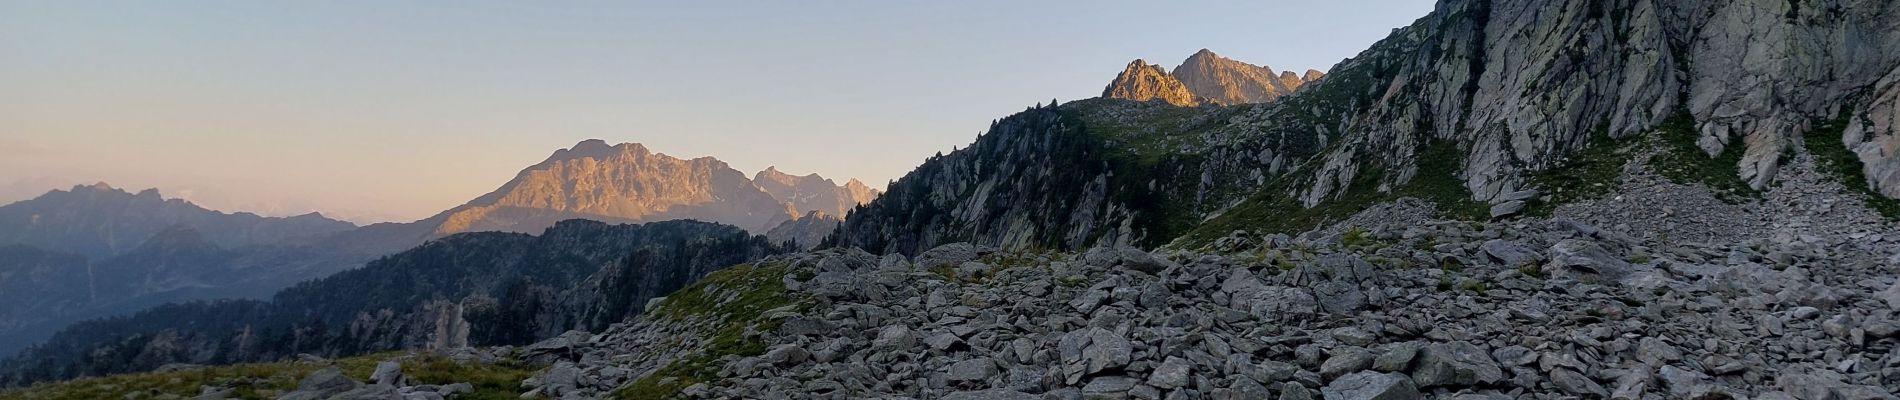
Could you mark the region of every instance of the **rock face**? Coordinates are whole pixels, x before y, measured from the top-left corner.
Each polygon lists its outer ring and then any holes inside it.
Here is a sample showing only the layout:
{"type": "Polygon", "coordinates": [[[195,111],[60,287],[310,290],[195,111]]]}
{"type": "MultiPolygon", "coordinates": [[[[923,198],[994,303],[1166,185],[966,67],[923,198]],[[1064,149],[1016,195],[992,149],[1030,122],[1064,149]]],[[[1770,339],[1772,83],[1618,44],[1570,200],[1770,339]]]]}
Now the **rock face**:
{"type": "Polygon", "coordinates": [[[1187,107],[1199,105],[1201,101],[1182,82],[1169,74],[1161,66],[1149,64],[1143,60],[1138,59],[1131,62],[1104,90],[1102,97],[1142,101],[1160,100],[1173,105],[1187,107]]]}
{"type": "MultiPolygon", "coordinates": [[[[844,243],[884,252],[891,241],[919,241],[923,248],[949,241],[970,241],[1006,248],[1030,245],[1077,250],[1101,241],[1156,246],[1183,234],[1174,227],[1247,225],[1284,218],[1299,208],[1335,211],[1322,205],[1414,192],[1438,193],[1439,200],[1480,203],[1479,217],[1505,218],[1531,210],[1564,185],[1535,177],[1570,172],[1578,154],[1600,142],[1632,143],[1625,155],[1669,151],[1673,158],[1703,168],[1682,179],[1732,180],[1736,190],[1766,189],[1805,151],[1816,155],[1844,154],[1849,183],[1891,196],[1900,145],[1892,138],[1897,79],[1888,79],[1900,65],[1900,5],[1883,1],[1833,0],[1818,3],[1771,0],[1670,2],[1629,0],[1585,4],[1539,1],[1445,0],[1434,11],[1274,102],[1230,107],[1181,108],[1095,99],[1063,104],[1051,112],[1037,108],[1003,120],[969,148],[929,160],[906,179],[923,190],[883,198],[906,205],[871,203],[868,208],[918,212],[921,218],[898,220],[894,213],[871,219],[846,218],[844,243]],[[1054,188],[1072,201],[1035,204],[1044,188],[1054,188]],[[1040,175],[1027,174],[1054,160],[1066,170],[1040,175]],[[1840,140],[1800,140],[1809,133],[1842,136],[1840,140]],[[1241,215],[1229,223],[1201,224],[1224,215],[1241,215]],[[1077,141],[1067,152],[1051,145],[1077,141]],[[1033,209],[1028,217],[1007,214],[1033,209]]],[[[1209,95],[1174,88],[1180,75],[1137,61],[1106,92],[1105,97],[1201,104],[1209,95]]],[[[895,248],[912,253],[920,247],[898,243],[895,248]]],[[[1226,231],[1194,232],[1217,238],[1226,231]]],[[[1293,233],[1315,226],[1276,229],[1293,233]]]]}
{"type": "Polygon", "coordinates": [[[522,170],[517,177],[493,192],[418,223],[432,227],[435,236],[474,231],[537,232],[561,220],[580,218],[614,223],[690,219],[730,224],[755,232],[763,232],[793,217],[784,204],[753,184],[744,174],[711,157],[684,160],[652,152],[640,144],[609,145],[599,140],[587,140],[569,149],[558,150],[545,161],[522,170]]]}
{"type": "Polygon", "coordinates": [[[478,232],[455,235],[371,262],[362,267],[304,283],[276,293],[269,301],[235,300],[169,305],[118,318],[81,322],[63,330],[43,344],[0,363],[0,382],[15,384],[75,376],[147,370],[163,364],[268,361],[305,353],[334,356],[404,349],[453,349],[468,346],[521,345],[576,329],[598,330],[642,312],[649,299],[664,296],[714,271],[786,250],[734,227],[695,221],[666,221],[635,225],[611,225],[594,221],[574,220],[560,222],[537,236],[516,233],[478,232]],[[114,354],[140,354],[135,360],[120,359],[114,354]]]}
{"type": "Polygon", "coordinates": [[[1170,73],[1157,66],[1138,59],[1128,65],[1104,91],[1102,97],[1140,101],[1161,100],[1173,105],[1187,107],[1204,104],[1229,105],[1271,102],[1292,93],[1300,87],[1323,77],[1325,73],[1310,69],[1302,76],[1289,71],[1277,72],[1268,67],[1249,64],[1220,56],[1207,49],[1203,49],[1188,58],[1170,73]]]}
{"type": "Polygon", "coordinates": [[[1172,76],[1184,84],[1190,92],[1212,104],[1231,105],[1272,102],[1293,92],[1305,84],[1323,77],[1325,73],[1309,69],[1303,77],[1292,72],[1277,72],[1267,66],[1258,66],[1226,58],[1204,48],[1188,58],[1179,66],[1172,71],[1172,76]]]}
{"type": "Polygon", "coordinates": [[[880,193],[853,178],[843,185],[837,185],[830,180],[816,174],[797,176],[781,172],[775,167],[769,167],[755,175],[752,179],[754,184],[776,199],[787,204],[795,215],[803,215],[816,211],[832,216],[846,215],[855,208],[876,198],[880,193]]]}
{"type": "Polygon", "coordinates": [[[194,230],[211,243],[223,247],[235,247],[283,242],[290,239],[317,237],[356,228],[352,223],[328,219],[316,213],[286,218],[263,217],[248,213],[226,213],[205,209],[181,199],[166,199],[155,189],[148,189],[135,194],[101,183],[91,185],[75,186],[69,190],[53,190],[37,198],[0,206],[0,244],[22,244],[48,250],[102,259],[131,250],[166,229],[183,228],[194,230]]]}
{"type": "Polygon", "coordinates": [[[637,142],[611,145],[599,140],[586,140],[569,149],[558,150],[545,161],[522,170],[516,178],[491,193],[427,219],[411,224],[428,228],[427,238],[472,231],[537,232],[558,221],[577,218],[619,223],[690,219],[734,225],[761,234],[808,211],[822,211],[831,215],[844,215],[856,206],[876,197],[879,192],[853,179],[843,186],[817,175],[793,176],[769,167],[751,179],[711,156],[686,160],[651,151],[637,142]]]}
{"type": "MultiPolygon", "coordinates": [[[[1869,180],[1893,197],[1891,100],[1900,59],[1900,5],[1879,1],[1786,2],[1777,0],[1668,2],[1633,0],[1585,5],[1538,1],[1442,1],[1436,11],[1332,70],[1334,75],[1382,77],[1331,89],[1380,95],[1356,107],[1339,108],[1310,117],[1348,116],[1352,122],[1333,131],[1293,127],[1294,110],[1262,110],[1265,132],[1300,130],[1336,139],[1344,145],[1318,157],[1326,162],[1303,190],[1309,205],[1341,191],[1355,175],[1372,169],[1409,170],[1415,145],[1431,138],[1452,138],[1468,153],[1460,175],[1477,200],[1492,200],[1530,185],[1521,172],[1552,167],[1599,132],[1612,137],[1650,136],[1665,119],[1681,115],[1692,121],[1697,144],[1709,155],[1734,154],[1734,173],[1753,188],[1764,188],[1775,179],[1784,157],[1815,126],[1845,112],[1857,116],[1842,140],[1859,154],[1869,180]]],[[[1399,174],[1386,174],[1386,181],[1402,180],[1399,174]]]]}
{"type": "Polygon", "coordinates": [[[791,243],[796,247],[803,249],[809,249],[820,245],[826,237],[836,230],[842,219],[820,211],[811,211],[796,219],[787,221],[766,232],[764,236],[773,243],[791,243]]]}
{"type": "Polygon", "coordinates": [[[1131,213],[1111,198],[1121,188],[1110,186],[1111,168],[1097,159],[1101,144],[1071,130],[1080,122],[1053,105],[1029,110],[1001,120],[967,149],[929,159],[923,165],[891,185],[889,191],[845,219],[838,232],[837,243],[880,253],[914,254],[948,242],[967,241],[986,246],[1012,248],[1039,246],[1076,249],[1097,242],[1113,243],[1132,240],[1132,229],[1122,226],[1131,213]]]}

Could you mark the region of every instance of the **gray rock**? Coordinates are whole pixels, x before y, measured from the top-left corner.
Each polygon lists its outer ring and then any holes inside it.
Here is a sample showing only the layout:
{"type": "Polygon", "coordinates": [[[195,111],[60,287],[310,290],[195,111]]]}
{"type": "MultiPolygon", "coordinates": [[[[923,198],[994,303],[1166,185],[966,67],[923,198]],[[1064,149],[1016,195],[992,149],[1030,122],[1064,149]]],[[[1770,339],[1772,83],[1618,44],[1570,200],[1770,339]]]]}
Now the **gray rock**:
{"type": "Polygon", "coordinates": [[[474,392],[474,388],[472,384],[466,383],[452,383],[454,384],[443,385],[437,388],[437,393],[445,397],[450,397],[463,394],[469,394],[474,392]]]}
{"type": "Polygon", "coordinates": [[[1026,366],[1010,368],[1007,373],[1005,379],[1008,389],[1029,393],[1041,393],[1044,389],[1044,378],[1047,372],[1045,369],[1037,367],[1029,367],[1026,366]]]}
{"type": "Polygon", "coordinates": [[[1344,327],[1335,329],[1331,333],[1332,337],[1340,342],[1355,346],[1366,346],[1372,344],[1378,337],[1372,333],[1356,327],[1344,327]]]}
{"type": "Polygon", "coordinates": [[[1082,389],[1083,393],[1088,394],[1102,394],[1125,393],[1134,388],[1140,381],[1132,377],[1120,376],[1104,376],[1091,379],[1082,389]]]}
{"type": "Polygon", "coordinates": [[[1503,372],[1496,362],[1482,349],[1475,345],[1465,342],[1451,342],[1447,343],[1435,343],[1424,347],[1418,354],[1415,367],[1411,372],[1412,380],[1420,389],[1438,386],[1465,386],[1497,383],[1504,379],[1503,372]]]}
{"type": "Polygon", "coordinates": [[[371,384],[331,396],[327,400],[404,400],[396,387],[382,384],[371,384]]]}
{"type": "Polygon", "coordinates": [[[1272,360],[1266,360],[1243,372],[1258,383],[1271,383],[1285,381],[1293,378],[1295,374],[1301,371],[1299,367],[1293,364],[1272,360]]]}
{"type": "Polygon", "coordinates": [[[780,366],[789,366],[802,363],[811,358],[810,352],[794,344],[786,344],[774,348],[763,355],[764,360],[773,364],[780,366]]]}
{"type": "Polygon", "coordinates": [[[989,389],[985,390],[955,392],[944,396],[942,400],[1040,400],[1041,396],[1005,389],[989,389]]]}
{"type": "Polygon", "coordinates": [[[1334,380],[1321,389],[1322,397],[1327,400],[1400,400],[1423,399],[1422,395],[1412,381],[1402,374],[1365,371],[1346,375],[1334,380]]]}
{"type": "Polygon", "coordinates": [[[1585,281],[1594,281],[1603,280],[1614,281],[1620,279],[1631,269],[1628,262],[1612,254],[1595,242],[1581,239],[1566,239],[1559,242],[1550,249],[1551,261],[1545,272],[1585,281]]]}
{"type": "Polygon", "coordinates": [[[312,399],[325,399],[338,394],[351,391],[360,388],[363,384],[345,376],[340,368],[332,366],[315,371],[301,380],[296,390],[279,398],[282,399],[301,400],[312,399]]]}
{"type": "Polygon", "coordinates": [[[930,337],[924,339],[924,343],[932,349],[943,351],[948,351],[963,343],[962,339],[952,333],[944,332],[931,335],[930,337]]]}
{"type": "Polygon", "coordinates": [[[1491,218],[1495,218],[1517,214],[1525,207],[1526,202],[1519,200],[1513,200],[1500,203],[1491,206],[1489,210],[1489,214],[1491,218]]]}
{"type": "Polygon", "coordinates": [[[1367,303],[1367,297],[1357,283],[1345,281],[1329,281],[1316,284],[1313,288],[1313,296],[1324,311],[1337,314],[1349,313],[1364,307],[1367,303]]]}
{"type": "Polygon", "coordinates": [[[918,254],[915,259],[915,268],[922,270],[929,270],[940,267],[956,267],[965,262],[974,260],[981,256],[981,249],[969,243],[951,243],[938,246],[918,254]]]}
{"type": "Polygon", "coordinates": [[[400,387],[406,385],[400,363],[392,361],[381,361],[376,367],[370,378],[370,380],[377,384],[400,387]]]}
{"type": "Polygon", "coordinates": [[[1410,365],[1415,358],[1422,345],[1416,342],[1404,342],[1387,345],[1382,352],[1375,358],[1371,368],[1383,372],[1403,372],[1410,368],[1410,365]]]}
{"type": "Polygon", "coordinates": [[[1278,400],[1311,400],[1314,398],[1311,390],[1298,383],[1287,383],[1281,390],[1278,400]]]}
{"type": "Polygon", "coordinates": [[[1065,374],[1071,383],[1078,381],[1080,377],[1090,375],[1111,368],[1118,368],[1128,365],[1131,361],[1133,346],[1128,340],[1113,332],[1099,327],[1091,327],[1086,329],[1071,332],[1060,338],[1059,345],[1065,374]]]}
{"type": "Polygon", "coordinates": [[[904,350],[916,345],[918,340],[917,336],[911,329],[904,325],[892,325],[886,327],[880,331],[877,337],[873,341],[873,347],[877,349],[888,351],[899,351],[904,350]]]}
{"type": "Polygon", "coordinates": [[[1897,281],[1886,289],[1875,294],[1875,298],[1882,301],[1891,309],[1896,311],[1900,311],[1900,281],[1897,281]]]}
{"type": "Polygon", "coordinates": [[[1330,380],[1349,373],[1358,372],[1370,368],[1374,360],[1374,356],[1365,349],[1357,347],[1342,347],[1333,350],[1332,354],[1320,367],[1319,373],[1323,379],[1330,380]]]}
{"type": "Polygon", "coordinates": [[[1481,245],[1481,249],[1488,258],[1506,267],[1514,268],[1535,263],[1541,258],[1540,254],[1530,247],[1514,241],[1499,239],[1493,239],[1485,242],[1481,245]]]}
{"type": "Polygon", "coordinates": [[[1147,383],[1152,386],[1163,389],[1172,389],[1186,386],[1191,376],[1191,363],[1185,359],[1170,356],[1150,374],[1147,383]]]}
{"type": "Polygon", "coordinates": [[[1596,382],[1576,371],[1568,368],[1556,368],[1549,373],[1552,383],[1560,389],[1571,394],[1591,396],[1601,398],[1609,395],[1608,390],[1596,382]]]}
{"type": "Polygon", "coordinates": [[[974,358],[953,363],[946,370],[946,379],[953,381],[978,381],[985,380],[998,373],[998,369],[994,361],[988,358],[974,358]]]}

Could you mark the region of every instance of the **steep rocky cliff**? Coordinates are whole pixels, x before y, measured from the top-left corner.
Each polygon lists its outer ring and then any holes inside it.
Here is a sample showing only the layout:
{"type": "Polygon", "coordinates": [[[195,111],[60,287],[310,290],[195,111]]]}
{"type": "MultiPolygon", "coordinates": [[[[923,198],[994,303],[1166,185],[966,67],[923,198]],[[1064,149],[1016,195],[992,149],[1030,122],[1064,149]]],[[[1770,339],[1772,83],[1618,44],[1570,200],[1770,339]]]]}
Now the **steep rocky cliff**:
{"type": "MultiPolygon", "coordinates": [[[[1374,202],[1400,197],[1423,197],[1464,218],[1479,219],[1553,207],[1603,194],[1621,170],[1587,172],[1584,163],[1620,167],[1641,155],[1641,166],[1677,183],[1710,187],[1732,201],[1750,201],[1772,187],[1777,172],[1790,160],[1811,159],[1874,207],[1900,217],[1893,200],[1894,156],[1895,73],[1900,64],[1900,4],[1878,1],[1789,2],[1777,0],[1670,2],[1639,0],[1588,2],[1451,0],[1279,101],[1230,107],[1153,111],[1108,100],[1070,103],[1057,109],[1084,118],[1029,130],[1080,132],[1100,140],[1065,165],[1080,166],[1051,175],[1100,180],[1099,185],[1061,189],[1084,204],[1104,187],[1171,200],[1166,208],[1123,203],[1088,216],[1133,221],[1139,244],[1184,231],[1154,227],[1195,225],[1198,245],[1238,228],[1299,232],[1346,216],[1374,202]],[[1159,171],[1114,167],[1130,160],[1167,159],[1159,171]],[[1590,148],[1626,148],[1598,155],[1617,159],[1584,159],[1590,148]],[[1597,190],[1574,191],[1579,181],[1597,190]]],[[[982,139],[965,150],[928,161],[912,176],[932,175],[942,212],[967,225],[918,227],[924,220],[889,220],[930,234],[903,234],[892,239],[949,237],[1005,247],[1072,246],[1096,239],[1021,240],[1029,232],[1102,230],[1101,219],[1028,224],[993,202],[1020,204],[1025,199],[994,194],[1042,190],[1053,177],[1034,174],[990,175],[993,170],[948,165],[975,162],[1037,165],[1047,160],[1055,142],[1019,138],[1024,125],[1014,122],[987,133],[1033,151],[1006,152],[982,139]]],[[[1159,68],[1137,63],[1118,82],[1138,75],[1148,88],[1168,87],[1159,68]]],[[[884,251],[888,241],[846,237],[844,242],[884,251]]],[[[879,202],[926,202],[894,192],[868,208],[887,208],[879,202]]],[[[847,219],[843,233],[861,235],[867,224],[847,219]]],[[[1139,97],[1115,88],[1104,97],[1139,97]]],[[[1045,220],[1063,209],[1038,209],[1045,220]]]]}
{"type": "MultiPolygon", "coordinates": [[[[78,323],[4,363],[5,382],[14,384],[82,375],[146,370],[168,363],[229,363],[275,360],[302,353],[332,356],[401,349],[455,348],[473,345],[518,345],[554,336],[571,329],[597,330],[641,312],[648,299],[663,296],[713,271],[785,250],[731,226],[691,221],[668,221],[637,225],[614,225],[573,219],[559,223],[537,236],[513,233],[483,232],[454,235],[370,263],[366,266],[285,289],[267,301],[233,300],[166,305],[127,316],[78,323]]],[[[56,259],[34,264],[57,264],[56,259]]]]}

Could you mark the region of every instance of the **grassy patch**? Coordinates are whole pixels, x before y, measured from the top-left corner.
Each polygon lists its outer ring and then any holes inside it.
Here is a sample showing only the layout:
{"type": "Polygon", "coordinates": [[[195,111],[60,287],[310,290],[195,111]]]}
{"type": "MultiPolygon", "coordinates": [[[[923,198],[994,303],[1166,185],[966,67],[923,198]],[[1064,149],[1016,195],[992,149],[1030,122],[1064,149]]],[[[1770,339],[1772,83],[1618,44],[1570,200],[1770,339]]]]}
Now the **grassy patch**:
{"type": "Polygon", "coordinates": [[[1696,142],[1700,136],[1694,119],[1685,109],[1674,114],[1658,127],[1661,152],[1651,158],[1649,164],[1654,171],[1673,182],[1681,184],[1701,184],[1715,191],[1723,200],[1734,201],[1760,197],[1760,193],[1739,177],[1737,170],[1747,146],[1738,140],[1724,147],[1722,152],[1713,157],[1708,156],[1696,142]]]}
{"type": "Polygon", "coordinates": [[[716,272],[669,297],[655,308],[652,317],[679,320],[695,317],[714,317],[717,325],[705,350],[684,357],[614,392],[615,399],[661,399],[678,398],[684,389],[698,383],[717,380],[719,360],[726,356],[758,356],[766,351],[763,341],[746,337],[747,330],[762,331],[775,330],[781,321],[766,320],[763,312],[801,303],[801,299],[786,292],[782,279],[786,273],[785,265],[740,265],[716,272]]]}
{"type": "Polygon", "coordinates": [[[1890,220],[1900,220],[1900,201],[1884,196],[1869,185],[1864,172],[1864,166],[1857,155],[1848,149],[1841,141],[1846,128],[1851,121],[1850,113],[1843,109],[1842,115],[1819,126],[1815,130],[1804,135],[1804,146],[1814,158],[1817,170],[1841,183],[1850,192],[1860,195],[1868,206],[1890,220]]]}
{"type": "Polygon", "coordinates": [[[1176,243],[1187,248],[1202,247],[1236,230],[1249,230],[1258,233],[1299,233],[1341,220],[1377,204],[1405,197],[1419,198],[1435,203],[1444,217],[1465,220],[1481,220],[1488,217],[1488,205],[1471,200],[1471,195],[1456,174],[1461,168],[1464,155],[1452,142],[1436,141],[1419,150],[1417,172],[1411,180],[1387,192],[1382,192],[1377,189],[1384,179],[1385,171],[1369,165],[1357,175],[1342,195],[1322,201],[1313,207],[1305,207],[1296,199],[1286,194],[1290,176],[1275,182],[1239,205],[1191,230],[1176,243]]]}
{"type": "Polygon", "coordinates": [[[1610,137],[1606,132],[1601,132],[1591,138],[1584,149],[1558,164],[1540,171],[1531,172],[1528,177],[1532,186],[1540,191],[1540,196],[1527,203],[1524,214],[1542,217],[1550,216],[1559,205],[1601,198],[1616,190],[1624,167],[1630,159],[1633,139],[1618,139],[1610,137]]]}
{"type": "MultiPolygon", "coordinates": [[[[178,396],[186,398],[197,396],[205,385],[232,388],[231,397],[247,399],[272,398],[294,389],[303,377],[329,365],[297,362],[278,362],[229,365],[174,372],[125,374],[40,384],[26,388],[0,391],[0,400],[33,399],[37,400],[147,398],[178,396]]],[[[533,369],[511,361],[494,364],[459,363],[442,356],[432,354],[401,358],[404,353],[381,353],[335,360],[335,364],[353,379],[366,380],[380,360],[398,359],[403,364],[403,370],[413,384],[471,383],[476,390],[457,399],[517,399],[520,392],[519,382],[532,375],[533,369]]]]}

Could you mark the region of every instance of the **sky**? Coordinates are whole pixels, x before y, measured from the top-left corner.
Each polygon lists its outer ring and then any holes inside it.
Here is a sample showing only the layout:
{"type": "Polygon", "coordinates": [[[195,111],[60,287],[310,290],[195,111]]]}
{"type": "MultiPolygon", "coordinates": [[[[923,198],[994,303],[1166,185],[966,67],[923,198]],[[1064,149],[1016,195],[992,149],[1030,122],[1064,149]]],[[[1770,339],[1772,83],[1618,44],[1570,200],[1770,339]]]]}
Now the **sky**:
{"type": "Polygon", "coordinates": [[[933,154],[967,144],[993,120],[1052,99],[1093,98],[1133,58],[1172,67],[1200,48],[1280,70],[1326,69],[1431,10],[1431,0],[1304,1],[754,1],[614,2],[358,1],[0,1],[0,203],[26,199],[55,188],[102,181],[133,191],[149,187],[214,209],[286,216],[312,211],[360,222],[418,220],[492,190],[552,152],[590,138],[645,144],[656,151],[682,157],[715,156],[747,174],[775,165],[786,172],[858,179],[880,188],[933,154]]]}

